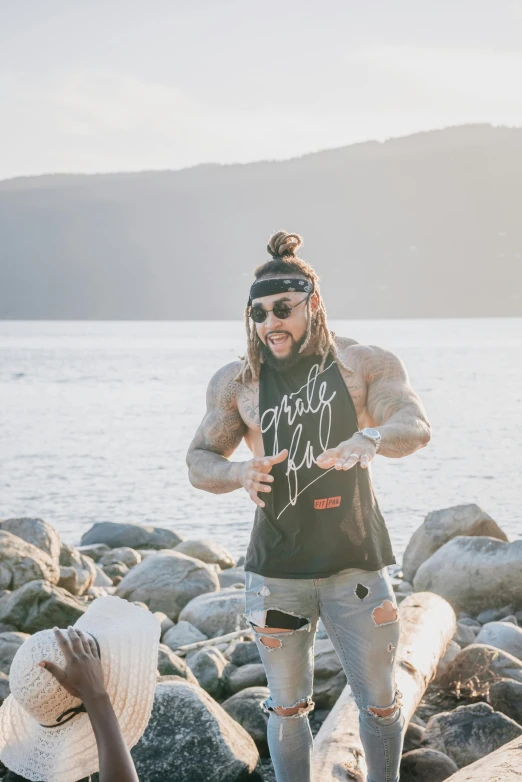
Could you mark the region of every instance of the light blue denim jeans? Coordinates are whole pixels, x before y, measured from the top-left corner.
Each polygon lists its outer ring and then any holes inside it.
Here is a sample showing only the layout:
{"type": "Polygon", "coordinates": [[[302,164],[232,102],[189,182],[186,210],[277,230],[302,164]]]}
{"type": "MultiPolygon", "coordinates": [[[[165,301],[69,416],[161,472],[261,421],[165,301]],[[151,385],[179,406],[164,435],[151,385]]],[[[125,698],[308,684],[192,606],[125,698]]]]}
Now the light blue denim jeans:
{"type": "Polygon", "coordinates": [[[359,728],[368,769],[368,782],[398,782],[404,730],[404,720],[400,707],[400,693],[396,692],[394,671],[400,626],[394,594],[386,568],[378,572],[351,568],[326,578],[310,579],[284,579],[264,577],[249,571],[246,575],[246,618],[253,626],[270,628],[266,621],[266,612],[270,609],[306,619],[308,624],[299,629],[284,633],[265,635],[255,631],[256,641],[267,676],[270,695],[264,706],[269,711],[268,742],[277,782],[312,782],[312,736],[307,715],[313,707],[314,644],[319,616],[338,654],[359,709],[359,728]],[[277,710],[301,707],[294,716],[281,716],[277,710]],[[266,638],[278,640],[275,648],[267,648],[266,638]],[[386,716],[376,714],[374,710],[388,712],[386,716]]]}

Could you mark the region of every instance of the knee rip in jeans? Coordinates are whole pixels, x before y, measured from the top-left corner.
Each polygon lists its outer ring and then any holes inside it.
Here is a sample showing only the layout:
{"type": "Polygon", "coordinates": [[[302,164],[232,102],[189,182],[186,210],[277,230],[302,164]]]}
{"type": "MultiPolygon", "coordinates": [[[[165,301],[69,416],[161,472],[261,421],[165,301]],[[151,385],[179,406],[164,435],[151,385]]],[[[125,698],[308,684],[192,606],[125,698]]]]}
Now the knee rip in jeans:
{"type": "Polygon", "coordinates": [[[261,636],[259,640],[266,647],[268,651],[273,651],[283,646],[283,637],[294,634],[303,630],[309,631],[311,626],[309,619],[289,611],[274,607],[270,610],[276,611],[299,619],[306,620],[306,624],[296,630],[288,629],[284,629],[268,628],[266,624],[267,610],[253,610],[246,614],[245,617],[252,627],[256,634],[261,636]]]}
{"type": "Polygon", "coordinates": [[[264,709],[268,712],[272,712],[278,716],[287,719],[299,718],[304,716],[314,709],[315,705],[310,695],[306,698],[300,700],[289,706],[268,706],[265,704],[264,709]]]}
{"type": "Polygon", "coordinates": [[[398,608],[391,600],[387,599],[382,602],[381,605],[375,608],[372,613],[372,616],[375,626],[383,626],[397,622],[399,618],[398,608]]]}
{"type": "Polygon", "coordinates": [[[402,695],[400,691],[396,689],[396,691],[393,703],[391,705],[381,708],[382,707],[368,706],[367,711],[372,715],[379,718],[387,718],[391,717],[395,715],[402,705],[402,695]]]}

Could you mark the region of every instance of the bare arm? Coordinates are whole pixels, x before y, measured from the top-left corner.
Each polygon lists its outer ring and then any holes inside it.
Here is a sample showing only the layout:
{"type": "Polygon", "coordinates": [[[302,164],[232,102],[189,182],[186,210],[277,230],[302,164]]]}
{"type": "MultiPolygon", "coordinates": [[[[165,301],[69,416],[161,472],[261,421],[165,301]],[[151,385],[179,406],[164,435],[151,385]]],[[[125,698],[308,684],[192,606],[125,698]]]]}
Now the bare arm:
{"type": "Polygon", "coordinates": [[[365,364],[365,375],[368,387],[367,400],[367,411],[382,436],[379,453],[385,456],[398,458],[412,453],[428,443],[431,436],[430,426],[423,406],[415,391],[411,388],[406,370],[401,361],[391,352],[371,346],[365,364]]]}

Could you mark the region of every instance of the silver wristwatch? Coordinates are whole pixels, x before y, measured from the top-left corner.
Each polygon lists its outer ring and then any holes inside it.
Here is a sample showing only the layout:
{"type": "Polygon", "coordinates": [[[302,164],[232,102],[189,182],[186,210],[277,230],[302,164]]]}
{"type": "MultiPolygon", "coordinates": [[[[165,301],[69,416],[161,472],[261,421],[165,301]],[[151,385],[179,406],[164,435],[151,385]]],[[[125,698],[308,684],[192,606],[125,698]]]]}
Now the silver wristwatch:
{"type": "Polygon", "coordinates": [[[375,446],[377,452],[380,446],[381,440],[381,435],[377,429],[373,428],[365,428],[356,432],[372,442],[375,446]]]}

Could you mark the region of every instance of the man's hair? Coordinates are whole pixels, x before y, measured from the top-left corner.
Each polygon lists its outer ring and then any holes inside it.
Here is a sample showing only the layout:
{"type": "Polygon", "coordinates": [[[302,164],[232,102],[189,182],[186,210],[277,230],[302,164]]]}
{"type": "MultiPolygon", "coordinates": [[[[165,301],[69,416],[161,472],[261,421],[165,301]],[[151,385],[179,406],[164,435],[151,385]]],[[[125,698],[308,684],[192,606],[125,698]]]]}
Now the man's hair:
{"type": "MultiPolygon", "coordinates": [[[[273,258],[254,269],[255,280],[271,276],[297,274],[302,275],[313,283],[313,292],[307,299],[307,333],[298,353],[303,353],[313,340],[316,351],[321,357],[320,372],[324,369],[325,362],[330,352],[339,363],[333,332],[328,329],[325,309],[320,292],[318,275],[310,265],[296,255],[303,242],[301,235],[278,231],[270,239],[266,249],[273,258]],[[313,312],[311,301],[313,294],[317,299],[317,309],[313,312]]],[[[256,324],[250,320],[251,301],[245,309],[245,323],[247,334],[247,352],[243,359],[243,364],[237,380],[242,383],[259,379],[261,363],[261,349],[262,343],[257,333],[256,324]]]]}

